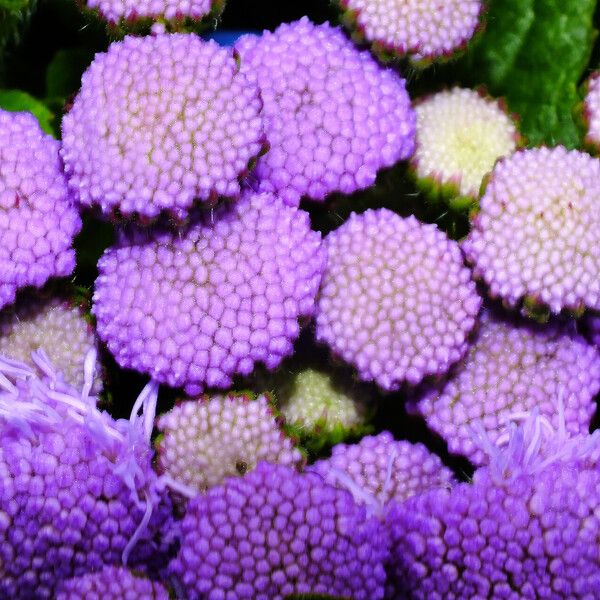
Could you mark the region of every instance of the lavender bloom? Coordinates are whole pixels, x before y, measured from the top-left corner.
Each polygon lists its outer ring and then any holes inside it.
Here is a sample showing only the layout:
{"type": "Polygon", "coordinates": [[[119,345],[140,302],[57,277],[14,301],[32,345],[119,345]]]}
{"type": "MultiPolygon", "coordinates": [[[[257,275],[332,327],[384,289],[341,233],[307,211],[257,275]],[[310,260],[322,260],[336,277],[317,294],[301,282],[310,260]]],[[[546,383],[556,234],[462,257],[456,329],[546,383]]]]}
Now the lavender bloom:
{"type": "Polygon", "coordinates": [[[147,30],[151,24],[157,22],[170,31],[177,31],[203,23],[210,19],[217,18],[222,12],[225,6],[225,0],[82,0],[82,4],[86,8],[94,11],[113,28],[120,28],[126,30],[147,30]]]}
{"type": "Polygon", "coordinates": [[[555,398],[562,394],[565,403],[564,416],[566,429],[572,434],[582,434],[588,431],[595,408],[594,396],[600,391],[600,351],[572,332],[570,327],[554,322],[542,326],[524,319],[507,316],[486,309],[482,314],[477,336],[466,357],[456,366],[447,382],[439,387],[431,387],[422,396],[415,399],[411,410],[425,417],[429,426],[447,441],[450,452],[464,455],[476,464],[484,464],[487,458],[482,449],[477,446],[473,438],[472,427],[482,427],[493,444],[501,441],[504,427],[512,418],[520,418],[535,408],[556,427],[558,414],[555,398]]]}
{"type": "Polygon", "coordinates": [[[510,154],[515,150],[520,137],[515,125],[502,103],[473,90],[455,87],[420,100],[415,107],[417,119],[416,149],[411,162],[411,166],[419,183],[426,188],[432,187],[435,194],[449,195],[451,199],[458,194],[473,201],[477,199],[484,176],[492,169],[497,159],[510,154]]]}
{"type": "MultiPolygon", "coordinates": [[[[66,382],[78,389],[84,385],[84,360],[89,351],[96,347],[96,338],[92,327],[86,320],[80,309],[59,298],[52,298],[41,300],[35,297],[22,297],[14,307],[6,308],[0,315],[0,355],[34,366],[31,357],[31,353],[41,348],[47,348],[48,357],[57,370],[64,375],[66,382]]],[[[92,393],[97,393],[103,388],[98,367],[95,373],[92,393]]]]}
{"type": "Polygon", "coordinates": [[[442,2],[435,0],[338,0],[342,14],[342,19],[358,40],[370,42],[375,52],[387,55],[410,55],[414,61],[429,61],[433,59],[448,57],[465,47],[477,28],[484,3],[480,0],[446,0],[442,2]]]}
{"type": "Polygon", "coordinates": [[[58,585],[55,598],[59,600],[169,600],[169,594],[166,588],[159,582],[149,580],[143,575],[122,567],[112,566],[106,566],[100,571],[86,574],[66,580],[58,585]]]}
{"type": "Polygon", "coordinates": [[[329,486],[316,474],[301,474],[290,468],[261,462],[253,471],[241,478],[230,478],[223,484],[192,500],[181,526],[182,539],[179,553],[170,566],[171,573],[180,580],[189,597],[280,600],[291,594],[320,593],[362,600],[377,600],[383,598],[385,577],[383,563],[387,556],[387,540],[382,527],[376,519],[367,517],[364,507],[357,506],[349,493],[329,486]]]}
{"type": "Polygon", "coordinates": [[[81,221],[72,201],[63,172],[59,152],[59,142],[43,132],[34,116],[28,113],[12,113],[0,109],[0,308],[13,302],[18,289],[28,286],[42,287],[50,278],[71,275],[75,265],[75,253],[71,247],[73,239],[81,227],[81,221]]]}
{"type": "Polygon", "coordinates": [[[357,444],[339,444],[333,447],[331,457],[317,462],[308,469],[321,474],[328,483],[351,492],[357,503],[364,504],[376,514],[383,516],[391,502],[400,502],[433,488],[450,488],[454,483],[454,477],[451,471],[443,465],[440,459],[421,444],[415,444],[405,441],[396,441],[389,432],[385,431],[375,436],[366,436],[357,444]]]}
{"type": "Polygon", "coordinates": [[[442,375],[466,352],[468,345],[467,337],[474,325],[481,302],[458,246],[434,225],[423,224],[413,217],[403,218],[386,208],[351,215],[347,222],[325,238],[328,261],[318,299],[316,322],[316,339],[327,343],[334,353],[355,367],[361,379],[375,382],[385,390],[397,390],[404,381],[414,385],[428,375],[442,375]]]}
{"type": "Polygon", "coordinates": [[[513,426],[507,448],[501,449],[486,443],[491,453],[490,466],[476,470],[472,483],[459,484],[450,490],[438,489],[412,498],[388,512],[388,523],[392,539],[391,579],[395,587],[392,597],[412,599],[447,600],[470,598],[507,598],[512,600],[546,598],[591,599],[596,597],[600,584],[600,564],[598,553],[600,469],[600,432],[568,438],[563,426],[556,433],[545,419],[534,414],[520,427],[513,426]]]}
{"type": "Polygon", "coordinates": [[[523,150],[497,162],[480,203],[480,211],[473,220],[471,232],[462,245],[468,260],[474,265],[474,274],[484,280],[492,297],[500,297],[508,306],[515,307],[524,300],[527,306],[546,306],[553,314],[565,309],[577,312],[585,307],[600,309],[600,187],[600,160],[578,151],[569,151],[560,146],[552,149],[542,148],[523,150]]]}
{"type": "Polygon", "coordinates": [[[248,193],[233,206],[222,206],[213,217],[206,215],[182,232],[157,232],[146,240],[141,232],[108,250],[99,261],[99,276],[96,282],[93,311],[97,319],[98,334],[106,343],[120,365],[151,374],[155,379],[173,386],[184,386],[189,394],[196,394],[206,386],[228,388],[234,374],[248,375],[259,360],[272,370],[293,350],[293,343],[299,332],[298,318],[311,316],[325,260],[319,234],[311,231],[308,214],[288,206],[272,195],[248,193]]]}
{"type": "Polygon", "coordinates": [[[586,90],[583,109],[583,115],[587,130],[585,140],[586,143],[597,151],[600,147],[600,71],[595,71],[589,78],[586,85],[586,90]]]}
{"type": "Polygon", "coordinates": [[[264,105],[265,130],[270,146],[269,152],[259,160],[255,173],[258,190],[278,193],[288,204],[297,205],[303,196],[315,200],[322,200],[333,191],[348,193],[373,185],[378,170],[409,157],[414,149],[415,116],[403,80],[393,71],[382,68],[368,52],[360,51],[346,38],[341,30],[327,24],[315,25],[305,17],[294,23],[281,25],[273,33],[266,31],[260,36],[248,35],[241,38],[234,46],[241,56],[241,72],[260,87],[264,105]]]}
{"type": "Polygon", "coordinates": [[[82,85],[71,110],[63,119],[63,156],[70,186],[83,206],[98,205],[106,215],[116,212],[124,216],[140,215],[145,220],[156,218],[162,210],[180,220],[185,219],[194,201],[212,201],[219,195],[234,197],[240,193],[239,179],[247,173],[249,166],[263,149],[264,140],[259,91],[240,71],[232,51],[221,47],[215,42],[202,40],[194,34],[175,34],[144,37],[127,37],[121,42],[111,44],[107,52],[98,54],[82,78],[82,85]]]}
{"type": "Polygon", "coordinates": [[[95,355],[93,350],[86,359],[86,381],[81,392],[64,383],[61,376],[56,373],[43,352],[35,353],[37,372],[16,361],[0,359],[0,596],[4,598],[53,598],[55,586],[66,579],[110,565],[126,564],[156,568],[165,562],[169,548],[167,533],[172,521],[171,506],[161,483],[152,470],[149,437],[155,400],[148,391],[140,398],[145,406],[143,418],[132,417],[131,421],[116,421],[95,407],[95,398],[90,396],[95,355]]]}
{"type": "Polygon", "coordinates": [[[159,417],[156,424],[161,433],[158,449],[158,469],[168,474],[171,479],[186,486],[194,495],[222,483],[227,476],[241,475],[253,469],[260,460],[298,468],[303,462],[303,457],[290,438],[285,435],[267,397],[262,395],[253,400],[246,396],[231,393],[223,396],[215,396],[197,401],[188,401],[177,404],[173,409],[159,417]]]}

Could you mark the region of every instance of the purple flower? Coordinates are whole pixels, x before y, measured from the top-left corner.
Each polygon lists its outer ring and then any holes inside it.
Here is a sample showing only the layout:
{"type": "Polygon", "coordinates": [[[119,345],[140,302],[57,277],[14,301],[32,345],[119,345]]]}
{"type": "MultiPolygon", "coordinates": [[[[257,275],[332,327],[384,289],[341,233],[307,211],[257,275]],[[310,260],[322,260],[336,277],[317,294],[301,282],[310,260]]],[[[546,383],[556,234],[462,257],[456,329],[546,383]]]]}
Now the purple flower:
{"type": "Polygon", "coordinates": [[[473,35],[478,26],[484,3],[480,0],[414,0],[338,0],[342,14],[342,20],[349,28],[358,40],[370,42],[377,53],[400,55],[409,54],[414,61],[427,61],[438,58],[448,57],[464,47],[473,35]]]}
{"type": "Polygon", "coordinates": [[[587,129],[585,140],[586,143],[597,151],[600,147],[600,71],[594,71],[591,75],[586,83],[585,97],[583,108],[583,116],[587,129]]]}
{"type": "Polygon", "coordinates": [[[324,238],[328,261],[319,294],[316,319],[316,339],[328,344],[334,353],[356,368],[361,379],[375,382],[385,390],[398,389],[402,383],[417,384],[427,375],[442,375],[466,352],[468,345],[467,337],[474,325],[481,303],[469,271],[464,265],[459,247],[434,225],[421,223],[414,217],[403,218],[386,208],[351,215],[347,222],[324,238]]]}
{"type": "Polygon", "coordinates": [[[192,500],[181,524],[181,550],[170,566],[170,571],[180,580],[189,597],[226,598],[261,600],[280,600],[291,594],[315,593],[369,600],[383,599],[385,576],[383,563],[387,556],[387,539],[382,527],[376,519],[367,517],[364,507],[357,506],[349,493],[329,486],[316,474],[301,474],[288,467],[261,462],[253,471],[241,478],[229,478],[223,484],[192,500]]]}
{"type": "Polygon", "coordinates": [[[554,598],[591,599],[596,597],[600,582],[598,547],[600,487],[600,432],[568,438],[563,430],[555,433],[539,416],[533,415],[522,427],[513,427],[507,447],[503,449],[489,447],[492,453],[490,466],[476,470],[472,483],[459,484],[450,490],[440,489],[416,496],[394,507],[387,515],[392,540],[391,580],[396,592],[389,597],[433,600],[475,598],[502,598],[521,599],[554,598]]]}
{"type": "Polygon", "coordinates": [[[473,219],[471,232],[462,245],[468,260],[473,264],[475,276],[484,279],[491,297],[500,297],[508,306],[515,307],[524,301],[527,308],[547,307],[553,314],[565,309],[577,312],[586,307],[600,310],[600,212],[598,206],[600,199],[600,161],[582,152],[558,146],[554,148],[539,148],[522,150],[498,162],[492,172],[480,205],[480,210],[473,219]]]}
{"type": "Polygon", "coordinates": [[[55,586],[66,579],[109,565],[128,563],[133,566],[157,568],[165,563],[169,549],[168,530],[172,522],[171,505],[160,481],[152,470],[149,437],[156,397],[146,391],[140,399],[144,404],[144,418],[138,418],[135,411],[131,421],[116,421],[95,407],[95,398],[88,395],[93,382],[94,350],[86,358],[86,382],[81,392],[64,383],[41,350],[34,354],[37,371],[9,359],[0,360],[0,598],[52,598],[55,586]]]}
{"type": "Polygon", "coordinates": [[[148,580],[145,576],[122,567],[114,566],[106,566],[100,571],[86,574],[66,580],[58,585],[55,596],[56,600],[169,600],[169,592],[160,582],[148,580]]]}
{"type": "Polygon", "coordinates": [[[366,436],[357,444],[339,444],[333,447],[331,457],[317,461],[309,470],[321,474],[328,483],[351,492],[357,503],[366,505],[376,514],[383,515],[391,501],[399,502],[433,488],[450,488],[454,483],[454,477],[451,471],[443,465],[440,459],[421,444],[413,444],[407,441],[396,441],[389,432],[385,431],[375,436],[366,436]]]}
{"type": "Polygon", "coordinates": [[[71,247],[73,239],[81,227],[81,221],[68,190],[59,155],[59,142],[43,132],[34,116],[29,113],[12,113],[0,110],[0,308],[15,301],[16,290],[28,286],[42,287],[50,278],[71,275],[75,265],[75,253],[71,247]]]}
{"type": "Polygon", "coordinates": [[[591,419],[596,407],[594,397],[600,390],[600,351],[574,332],[570,326],[554,322],[541,325],[486,309],[482,314],[476,337],[467,355],[454,369],[447,382],[437,387],[433,386],[414,400],[413,411],[425,417],[429,426],[447,441],[450,452],[464,455],[476,464],[483,464],[486,459],[485,453],[475,444],[474,428],[481,428],[493,443],[498,443],[503,437],[503,429],[513,418],[518,420],[535,408],[556,427],[559,417],[556,398],[561,397],[564,403],[565,428],[573,435],[588,432],[591,419]]]}
{"type": "Polygon", "coordinates": [[[298,318],[311,316],[325,261],[325,253],[318,233],[311,231],[308,214],[283,203],[273,195],[248,193],[232,206],[223,206],[212,215],[206,214],[182,232],[139,232],[105,253],[99,262],[99,276],[96,282],[93,311],[97,319],[98,334],[106,343],[120,365],[151,374],[155,379],[173,386],[185,386],[188,393],[196,394],[206,386],[228,388],[234,374],[248,375],[259,361],[272,370],[293,350],[293,343],[299,332],[298,318]]]}
{"type": "Polygon", "coordinates": [[[260,87],[264,105],[265,130],[270,146],[269,152],[259,160],[254,174],[259,190],[278,193],[288,204],[297,205],[302,197],[320,201],[335,190],[347,193],[370,186],[374,183],[378,169],[391,165],[410,156],[414,148],[415,117],[403,80],[396,72],[381,67],[368,52],[358,50],[339,28],[332,27],[327,23],[316,26],[305,17],[295,23],[281,25],[273,33],[266,31],[260,36],[248,35],[241,38],[234,46],[241,56],[241,72],[260,87]]]}
{"type": "Polygon", "coordinates": [[[124,216],[139,215],[145,219],[154,219],[162,210],[183,221],[195,201],[213,201],[218,195],[236,197],[240,191],[239,179],[246,174],[250,165],[263,149],[264,140],[259,91],[240,71],[232,51],[192,34],[175,34],[144,37],[127,37],[121,42],[111,44],[107,52],[98,54],[82,78],[82,85],[71,110],[63,119],[63,156],[70,186],[83,206],[99,205],[105,214],[117,213],[124,216]]]}

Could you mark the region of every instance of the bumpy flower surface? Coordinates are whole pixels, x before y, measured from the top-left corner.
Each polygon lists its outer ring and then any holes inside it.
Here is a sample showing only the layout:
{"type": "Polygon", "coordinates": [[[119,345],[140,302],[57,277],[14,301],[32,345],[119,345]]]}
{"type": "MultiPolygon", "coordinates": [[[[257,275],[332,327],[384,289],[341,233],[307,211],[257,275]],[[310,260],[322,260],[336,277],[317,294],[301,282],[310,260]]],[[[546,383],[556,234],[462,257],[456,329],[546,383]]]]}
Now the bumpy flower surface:
{"type": "Polygon", "coordinates": [[[434,490],[407,500],[403,505],[397,505],[387,514],[392,540],[392,556],[390,573],[397,592],[389,597],[435,600],[461,600],[466,598],[521,599],[553,598],[590,599],[596,598],[600,583],[600,560],[598,554],[600,479],[598,463],[600,437],[596,433],[554,443],[553,454],[535,453],[540,441],[540,429],[536,425],[530,437],[520,429],[513,432],[507,449],[499,451],[491,465],[475,472],[472,483],[459,484],[450,490],[434,490]]]}
{"type": "Polygon", "coordinates": [[[446,0],[442,2],[435,0],[338,0],[341,8],[344,12],[344,19],[353,30],[357,30],[359,37],[372,43],[375,49],[399,55],[409,54],[416,60],[431,59],[450,56],[466,45],[476,30],[482,10],[482,0],[446,0]]]}
{"type": "Polygon", "coordinates": [[[81,227],[81,220],[73,204],[62,169],[59,153],[59,142],[43,132],[35,118],[29,113],[13,113],[0,110],[0,308],[14,302],[17,289],[28,286],[42,287],[50,278],[70,275],[75,265],[75,252],[71,247],[73,239],[81,227]]]}
{"type": "Polygon", "coordinates": [[[333,352],[355,367],[361,379],[375,382],[385,390],[397,389],[403,381],[416,385],[427,375],[442,375],[465,354],[468,345],[467,337],[474,324],[481,303],[468,269],[464,265],[459,247],[434,225],[423,224],[413,217],[403,218],[385,208],[352,215],[345,224],[325,237],[328,261],[319,295],[316,319],[316,338],[329,345],[333,352]]]}
{"type": "Polygon", "coordinates": [[[243,477],[227,479],[225,483],[192,500],[181,524],[181,550],[170,566],[171,571],[180,581],[190,597],[280,600],[291,594],[318,593],[351,598],[375,600],[383,598],[385,577],[383,563],[388,554],[387,538],[380,523],[374,518],[367,518],[365,508],[357,505],[348,492],[329,486],[316,474],[301,474],[285,466],[260,463],[255,470],[243,477]]]}
{"type": "Polygon", "coordinates": [[[329,374],[310,368],[297,372],[288,383],[276,388],[276,398],[278,407],[288,423],[306,432],[333,432],[338,426],[346,430],[350,430],[365,423],[368,411],[365,400],[353,394],[352,390],[339,387],[329,374]]]}
{"type": "Polygon", "coordinates": [[[228,476],[241,475],[254,468],[259,460],[296,467],[303,463],[302,453],[294,447],[291,439],[284,434],[266,396],[262,395],[253,400],[246,396],[229,394],[224,396],[217,396],[198,401],[189,401],[178,404],[170,411],[160,416],[157,421],[157,427],[163,434],[160,439],[158,464],[159,470],[166,473],[174,480],[199,493],[219,484],[228,476]]]}
{"type": "MultiPolygon", "coordinates": [[[[22,297],[16,306],[5,309],[0,315],[0,355],[32,365],[31,353],[41,348],[47,348],[47,354],[53,365],[64,375],[66,382],[79,389],[84,385],[84,359],[87,353],[96,346],[96,338],[92,327],[86,320],[80,309],[59,298],[53,298],[43,301],[33,298],[22,297]]],[[[96,372],[92,392],[99,392],[102,387],[100,373],[96,372]]]]}
{"type": "Polygon", "coordinates": [[[599,150],[600,148],[600,72],[594,72],[590,77],[587,84],[587,90],[584,102],[583,112],[587,127],[585,142],[599,150]]]}
{"type": "Polygon", "coordinates": [[[556,426],[558,417],[556,399],[561,393],[564,397],[566,429],[574,434],[587,432],[595,409],[594,397],[600,390],[600,351],[580,336],[573,333],[570,327],[553,322],[542,326],[524,319],[513,318],[485,310],[482,314],[476,339],[463,360],[457,365],[448,381],[439,388],[433,387],[414,403],[414,410],[424,416],[429,426],[447,441],[450,452],[464,455],[476,464],[483,464],[486,459],[485,453],[474,443],[473,426],[482,426],[492,443],[498,442],[505,426],[513,416],[519,417],[537,407],[541,414],[556,426]]]}
{"type": "Polygon", "coordinates": [[[553,314],[565,309],[577,311],[584,307],[600,309],[600,173],[600,160],[579,151],[567,151],[562,145],[552,149],[542,148],[523,150],[499,161],[493,170],[484,195],[480,202],[480,210],[473,220],[472,229],[462,246],[469,261],[473,263],[476,276],[484,280],[492,297],[498,297],[513,308],[523,300],[547,307],[553,314]]]}
{"type": "Polygon", "coordinates": [[[100,569],[105,565],[127,562],[133,566],[152,563],[152,570],[166,563],[168,547],[166,533],[172,522],[170,502],[159,486],[151,464],[152,452],[138,425],[113,419],[95,408],[95,398],[86,395],[93,384],[89,368],[83,393],[70,387],[46,363],[41,365],[46,372],[38,374],[25,365],[3,359],[0,368],[2,375],[0,399],[0,598],[52,598],[57,584],[69,578],[100,569]]]}
{"type": "Polygon", "coordinates": [[[126,568],[115,566],[106,566],[100,571],[93,573],[89,573],[69,579],[58,586],[55,598],[59,600],[169,600],[169,594],[166,588],[159,582],[150,580],[145,577],[126,568]]]}
{"type": "Polygon", "coordinates": [[[454,192],[474,199],[478,197],[483,178],[493,167],[496,160],[513,152],[517,145],[518,133],[514,123],[499,103],[473,90],[461,88],[455,88],[427,97],[415,107],[417,119],[416,149],[411,162],[417,178],[438,187],[447,186],[454,192]]]}
{"type": "Polygon", "coordinates": [[[394,440],[391,433],[385,431],[375,436],[366,436],[357,444],[339,444],[333,447],[331,457],[317,462],[310,468],[323,476],[328,483],[350,491],[357,502],[366,505],[381,515],[391,501],[401,502],[410,497],[438,487],[447,488],[455,482],[452,472],[442,464],[441,460],[423,445],[394,440]]]}
{"type": "Polygon", "coordinates": [[[159,232],[145,240],[143,232],[123,241],[120,246],[108,250],[99,261],[99,276],[96,282],[93,311],[97,318],[97,331],[122,366],[149,373],[157,380],[173,386],[185,386],[189,394],[199,393],[205,385],[225,388],[230,386],[232,374],[248,375],[259,360],[272,370],[293,350],[293,343],[299,332],[298,318],[312,315],[325,260],[319,234],[311,231],[308,214],[283,204],[281,200],[269,194],[247,194],[233,206],[223,206],[213,217],[206,215],[182,232],[159,232]]]}
{"type": "Polygon", "coordinates": [[[368,52],[358,50],[339,28],[333,28],[327,23],[317,26],[304,17],[300,21],[282,25],[273,33],[266,31],[260,36],[248,35],[241,38],[235,46],[241,57],[241,71],[260,87],[264,105],[265,130],[270,146],[269,152],[260,159],[255,172],[258,190],[278,193],[287,203],[296,205],[303,196],[313,200],[322,200],[330,193],[336,191],[347,193],[371,186],[375,181],[377,170],[409,157],[414,149],[415,116],[403,80],[393,71],[382,68],[368,52]]]}
{"type": "Polygon", "coordinates": [[[221,48],[215,41],[204,41],[194,34],[174,34],[143,37],[126,37],[122,42],[112,43],[107,52],[98,54],[83,76],[81,88],[70,111],[62,118],[63,156],[70,187],[83,205],[99,205],[103,212],[129,216],[137,214],[151,220],[164,211],[178,219],[184,219],[195,200],[207,201],[219,196],[237,196],[240,190],[239,180],[263,148],[262,105],[257,87],[241,74],[231,49],[221,48]]]}
{"type": "Polygon", "coordinates": [[[126,29],[131,28],[135,29],[142,24],[159,21],[170,27],[178,28],[201,22],[210,16],[216,16],[223,11],[225,0],[84,0],[83,3],[86,8],[96,11],[100,17],[107,21],[112,26],[121,26],[126,29]]]}

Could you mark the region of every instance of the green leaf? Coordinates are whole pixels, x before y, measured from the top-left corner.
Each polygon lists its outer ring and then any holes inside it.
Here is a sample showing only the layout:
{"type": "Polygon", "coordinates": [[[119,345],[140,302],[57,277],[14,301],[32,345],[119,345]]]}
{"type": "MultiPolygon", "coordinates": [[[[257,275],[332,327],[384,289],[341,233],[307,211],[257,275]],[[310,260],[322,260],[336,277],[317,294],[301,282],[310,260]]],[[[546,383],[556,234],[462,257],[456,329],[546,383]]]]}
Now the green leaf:
{"type": "Polygon", "coordinates": [[[22,10],[30,6],[32,0],[0,0],[0,10],[4,10],[14,12],[22,10]]]}
{"type": "Polygon", "coordinates": [[[41,101],[23,91],[22,90],[0,90],[0,108],[8,111],[17,112],[24,111],[31,112],[38,120],[43,131],[54,136],[55,132],[52,124],[54,117],[53,112],[41,101]]]}
{"type": "Polygon", "coordinates": [[[63,100],[67,98],[79,89],[82,74],[91,62],[94,56],[94,50],[89,48],[79,47],[59,50],[54,56],[48,67],[46,74],[46,93],[49,98],[59,98],[63,100]]]}
{"type": "Polygon", "coordinates": [[[521,130],[531,145],[546,143],[552,145],[561,143],[569,147],[577,147],[582,143],[572,113],[579,100],[577,86],[589,61],[596,32],[592,26],[596,0],[491,0],[488,7],[486,32],[473,44],[466,58],[473,83],[483,84],[496,96],[504,96],[511,111],[517,112],[521,119],[521,130]]]}

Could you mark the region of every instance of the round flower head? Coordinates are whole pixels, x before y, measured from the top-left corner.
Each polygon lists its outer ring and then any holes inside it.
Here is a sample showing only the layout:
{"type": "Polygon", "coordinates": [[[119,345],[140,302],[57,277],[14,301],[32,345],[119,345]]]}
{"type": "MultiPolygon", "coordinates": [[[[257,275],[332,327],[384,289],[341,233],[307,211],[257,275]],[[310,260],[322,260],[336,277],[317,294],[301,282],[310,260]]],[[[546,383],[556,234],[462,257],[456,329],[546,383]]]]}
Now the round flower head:
{"type": "Polygon", "coordinates": [[[441,460],[421,444],[413,444],[407,441],[395,441],[391,433],[385,431],[376,436],[366,436],[357,444],[339,444],[333,447],[331,457],[317,462],[309,469],[322,475],[327,483],[350,491],[359,504],[364,504],[376,514],[383,515],[391,501],[401,502],[416,494],[422,493],[432,488],[449,487],[455,482],[452,472],[442,464],[441,460]]]}
{"type": "Polygon", "coordinates": [[[225,388],[230,386],[234,374],[248,375],[258,360],[273,370],[293,349],[293,343],[299,332],[298,318],[311,315],[325,260],[319,234],[311,231],[308,214],[283,204],[279,199],[268,194],[255,195],[250,193],[241,198],[234,206],[222,206],[213,217],[206,215],[182,232],[157,232],[145,240],[145,232],[138,232],[104,254],[99,261],[99,276],[96,282],[93,311],[97,318],[97,331],[121,366],[149,373],[157,380],[173,386],[184,386],[189,394],[199,393],[205,385],[225,388]]]}
{"type": "Polygon", "coordinates": [[[178,404],[170,411],[157,418],[157,427],[162,433],[159,443],[158,469],[197,494],[221,483],[228,476],[241,475],[254,468],[259,460],[291,466],[300,466],[303,461],[302,453],[294,447],[292,440],[284,434],[266,396],[262,395],[253,400],[246,396],[230,394],[223,396],[216,396],[198,401],[189,401],[178,404]]]}
{"type": "Polygon", "coordinates": [[[600,437],[597,432],[569,439],[554,432],[550,433],[538,417],[523,427],[513,428],[507,449],[492,448],[491,465],[475,472],[472,483],[459,484],[450,490],[438,489],[416,496],[390,510],[387,520],[392,539],[392,558],[389,573],[397,592],[391,597],[422,599],[506,598],[518,599],[556,598],[591,599],[596,597],[600,580],[600,561],[598,557],[598,534],[600,523],[597,507],[600,500],[600,437]],[[544,436],[552,448],[550,453],[538,451],[544,436]]]}
{"type": "Polygon", "coordinates": [[[104,213],[118,213],[124,216],[139,215],[145,219],[153,219],[163,211],[178,219],[185,219],[194,201],[208,201],[220,196],[237,196],[240,190],[239,180],[263,148],[263,134],[259,90],[240,73],[232,51],[221,47],[215,41],[204,41],[192,33],[142,37],[126,37],[122,42],[112,43],[107,52],[98,54],[83,76],[81,88],[69,112],[62,120],[63,142],[62,151],[70,186],[83,206],[99,205],[104,213]]]}
{"type": "Polygon", "coordinates": [[[59,584],[55,595],[56,600],[169,600],[169,594],[166,588],[159,582],[150,580],[138,573],[133,572],[126,568],[115,566],[106,566],[100,571],[83,575],[69,579],[59,584]]]}
{"type": "Polygon", "coordinates": [[[600,150],[600,71],[596,71],[588,78],[586,93],[583,108],[583,116],[587,127],[587,131],[585,141],[589,146],[593,147],[596,151],[600,150]]]}
{"type": "Polygon", "coordinates": [[[256,469],[241,478],[228,478],[225,483],[190,501],[187,512],[181,524],[181,549],[170,565],[170,571],[181,583],[189,597],[230,598],[261,600],[280,600],[292,594],[328,594],[356,599],[375,600],[383,598],[385,575],[383,563],[388,553],[386,536],[380,523],[375,518],[367,518],[365,508],[357,506],[348,492],[329,486],[316,474],[301,474],[288,467],[260,462],[256,469]]]}
{"type": "Polygon", "coordinates": [[[567,151],[562,145],[552,149],[540,148],[519,151],[497,163],[492,172],[485,192],[480,202],[480,210],[473,220],[472,229],[462,246],[468,259],[474,266],[475,275],[486,281],[491,297],[500,297],[508,306],[517,307],[522,300],[532,313],[540,306],[558,314],[562,309],[578,311],[585,307],[600,309],[600,160],[578,151],[567,151]]]}
{"type": "Polygon", "coordinates": [[[371,186],[375,181],[377,170],[409,157],[414,149],[415,116],[403,80],[393,71],[382,68],[368,52],[358,50],[339,28],[332,27],[327,23],[316,26],[305,17],[294,23],[281,25],[274,33],[266,31],[260,36],[248,35],[241,38],[235,46],[241,57],[241,71],[260,87],[264,105],[265,130],[270,146],[269,152],[259,160],[255,173],[258,190],[276,192],[289,204],[297,205],[302,197],[320,201],[333,191],[348,193],[371,186]]]}
{"type": "Polygon", "coordinates": [[[80,0],[85,9],[95,12],[99,17],[107,22],[111,30],[130,31],[145,33],[149,31],[154,23],[158,23],[163,30],[174,31],[183,31],[193,29],[197,29],[209,21],[219,17],[225,6],[225,0],[80,0]]]}
{"type": "MultiPolygon", "coordinates": [[[[48,357],[59,372],[63,374],[66,382],[77,388],[84,386],[84,359],[87,353],[96,346],[96,339],[92,327],[86,320],[80,309],[59,298],[40,300],[34,297],[20,297],[18,304],[6,309],[0,313],[0,355],[32,365],[31,353],[41,348],[47,348],[48,357]]],[[[92,392],[97,393],[103,388],[99,370],[95,374],[92,392]]]]}
{"type": "Polygon", "coordinates": [[[95,356],[94,350],[86,358],[86,382],[81,392],[66,384],[54,370],[42,350],[35,354],[37,371],[7,358],[0,361],[0,598],[53,598],[54,587],[66,579],[112,564],[147,565],[154,570],[166,561],[169,546],[166,535],[172,523],[171,506],[152,467],[149,441],[156,398],[151,384],[136,403],[131,421],[116,421],[95,407],[95,397],[90,397],[95,356]],[[143,417],[136,417],[140,402],[144,403],[143,417]]]}
{"type": "Polygon", "coordinates": [[[471,202],[477,199],[483,178],[493,167],[496,160],[513,152],[518,142],[518,133],[514,123],[499,102],[485,97],[472,89],[454,88],[425,98],[415,108],[417,119],[416,148],[411,164],[419,183],[425,187],[432,187],[435,193],[447,196],[456,203],[455,197],[459,195],[471,202]]]}
{"type": "Polygon", "coordinates": [[[375,51],[387,55],[410,55],[412,59],[419,62],[450,56],[465,46],[477,29],[483,6],[482,0],[446,0],[442,2],[435,0],[338,0],[342,13],[342,19],[359,40],[371,43],[375,51]]]}
{"type": "Polygon", "coordinates": [[[439,388],[431,387],[411,408],[425,418],[429,426],[447,441],[450,452],[464,455],[476,464],[482,464],[486,459],[485,453],[474,443],[473,426],[481,426],[494,444],[499,441],[505,425],[511,419],[527,413],[537,407],[541,414],[556,426],[558,417],[555,399],[559,394],[564,394],[566,429],[574,434],[587,432],[595,409],[594,397],[600,390],[600,351],[568,327],[554,322],[542,326],[524,319],[505,317],[490,311],[483,311],[477,336],[466,357],[455,367],[449,380],[439,388]]]}
{"type": "Polygon", "coordinates": [[[328,344],[335,354],[355,366],[361,379],[375,382],[385,390],[395,390],[405,381],[413,385],[419,383],[426,375],[443,375],[467,350],[467,337],[474,324],[481,302],[456,242],[452,241],[434,225],[420,223],[413,217],[403,218],[385,208],[351,215],[347,222],[327,236],[325,242],[328,258],[317,305],[316,338],[328,344]]]}
{"type": "Polygon", "coordinates": [[[0,110],[0,308],[14,302],[17,289],[28,286],[42,287],[50,278],[71,275],[75,265],[75,252],[71,247],[73,239],[81,227],[81,221],[68,190],[59,155],[59,142],[43,132],[34,116],[29,113],[12,113],[0,110]]]}
{"type": "Polygon", "coordinates": [[[277,406],[289,425],[301,435],[311,445],[320,446],[330,443],[336,443],[348,435],[358,434],[366,428],[370,410],[367,403],[371,398],[365,397],[362,391],[342,385],[328,373],[310,367],[292,374],[282,373],[275,385],[275,395],[277,406]]]}

